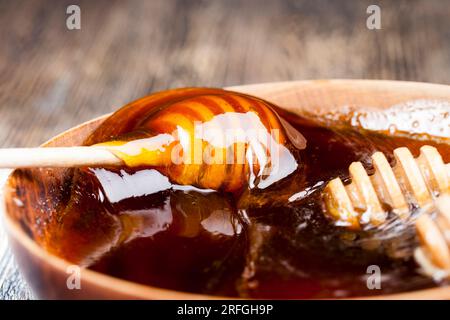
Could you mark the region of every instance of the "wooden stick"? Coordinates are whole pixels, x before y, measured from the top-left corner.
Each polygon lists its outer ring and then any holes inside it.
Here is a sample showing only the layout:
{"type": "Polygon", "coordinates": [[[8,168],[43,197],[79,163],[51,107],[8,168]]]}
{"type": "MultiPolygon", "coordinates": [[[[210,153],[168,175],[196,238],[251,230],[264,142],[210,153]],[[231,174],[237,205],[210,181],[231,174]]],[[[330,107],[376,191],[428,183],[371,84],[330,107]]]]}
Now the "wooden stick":
{"type": "Polygon", "coordinates": [[[124,162],[107,149],[103,147],[90,147],[82,146],[80,147],[68,147],[46,148],[18,148],[0,149],[0,168],[23,168],[46,167],[74,167],[97,166],[119,166],[124,164],[124,162]]]}

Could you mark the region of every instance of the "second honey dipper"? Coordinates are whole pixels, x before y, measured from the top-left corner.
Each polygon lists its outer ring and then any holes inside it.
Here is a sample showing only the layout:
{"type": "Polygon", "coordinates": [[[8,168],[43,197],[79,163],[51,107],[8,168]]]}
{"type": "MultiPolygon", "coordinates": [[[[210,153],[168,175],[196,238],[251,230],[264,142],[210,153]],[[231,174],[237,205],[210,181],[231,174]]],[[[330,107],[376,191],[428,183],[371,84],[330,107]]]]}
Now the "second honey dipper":
{"type": "Polygon", "coordinates": [[[433,199],[437,196],[450,192],[450,165],[444,163],[441,156],[435,147],[427,146],[421,146],[419,158],[414,158],[408,148],[398,148],[394,150],[396,164],[392,169],[383,153],[379,152],[372,155],[372,159],[375,173],[370,177],[360,162],[351,163],[349,170],[352,182],[344,186],[341,179],[337,178],[329,182],[324,191],[325,212],[340,224],[356,230],[361,228],[361,224],[369,223],[375,226],[382,224],[386,220],[387,212],[391,211],[404,220],[410,215],[411,205],[423,208],[433,204],[433,199]]]}

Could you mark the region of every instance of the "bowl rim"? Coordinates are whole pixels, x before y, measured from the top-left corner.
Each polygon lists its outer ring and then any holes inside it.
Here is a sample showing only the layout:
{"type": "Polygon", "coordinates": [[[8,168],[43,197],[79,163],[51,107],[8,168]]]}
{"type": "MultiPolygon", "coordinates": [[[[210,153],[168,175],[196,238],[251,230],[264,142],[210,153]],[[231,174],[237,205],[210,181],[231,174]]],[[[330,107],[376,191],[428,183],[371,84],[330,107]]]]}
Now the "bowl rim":
{"type": "MultiPolygon", "coordinates": [[[[206,300],[243,299],[238,297],[219,296],[186,292],[145,285],[111,276],[82,267],[82,283],[86,282],[120,295],[125,295],[132,299],[190,300],[206,300]]],[[[378,80],[350,79],[324,79],[322,80],[308,80],[277,82],[271,82],[227,87],[223,89],[247,93],[256,90],[271,86],[281,86],[285,85],[294,86],[326,82],[332,84],[341,84],[350,85],[355,84],[372,86],[373,85],[410,87],[418,85],[425,89],[444,89],[448,91],[450,96],[450,85],[408,81],[378,80]]],[[[25,232],[7,213],[4,199],[0,208],[4,218],[5,228],[9,236],[13,238],[31,254],[49,265],[63,274],[65,274],[68,267],[73,264],[47,251],[30,238],[25,232]]],[[[344,300],[350,300],[359,299],[368,300],[391,299],[395,300],[408,299],[450,299],[450,285],[419,290],[390,294],[344,298],[344,300]]],[[[53,137],[41,145],[41,148],[80,128],[91,125],[99,124],[112,113],[109,113],[72,127],[53,137]]],[[[8,176],[7,181],[11,178],[8,176]]]]}

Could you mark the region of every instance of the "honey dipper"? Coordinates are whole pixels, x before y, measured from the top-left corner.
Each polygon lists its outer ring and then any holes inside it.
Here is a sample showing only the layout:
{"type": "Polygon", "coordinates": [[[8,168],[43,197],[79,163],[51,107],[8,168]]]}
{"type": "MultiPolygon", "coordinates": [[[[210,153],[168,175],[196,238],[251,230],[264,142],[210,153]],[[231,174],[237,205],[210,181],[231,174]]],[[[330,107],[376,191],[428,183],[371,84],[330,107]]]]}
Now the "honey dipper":
{"type": "Polygon", "coordinates": [[[355,162],[350,165],[349,170],[352,183],[344,185],[340,178],[332,179],[324,189],[324,201],[326,214],[333,219],[340,225],[356,230],[360,229],[362,224],[369,223],[375,227],[386,221],[388,211],[392,211],[402,219],[409,218],[412,204],[422,209],[433,205],[434,197],[450,192],[450,164],[445,164],[436,148],[429,146],[422,146],[420,150],[420,156],[415,159],[407,147],[394,149],[394,155],[396,163],[392,169],[383,153],[377,152],[372,155],[372,159],[375,173],[370,177],[360,162],[355,162]]]}
{"type": "Polygon", "coordinates": [[[179,89],[159,93],[141,99],[116,112],[134,112],[158,99],[163,101],[138,120],[141,126],[137,129],[150,135],[133,140],[120,136],[108,142],[88,146],[57,148],[0,149],[0,168],[65,167],[138,167],[146,166],[159,167],[174,183],[216,190],[237,191],[246,183],[262,186],[270,184],[292,172],[296,168],[297,164],[287,145],[302,149],[306,146],[305,138],[277,114],[274,105],[261,99],[247,95],[219,89],[179,89]],[[207,149],[217,163],[210,164],[203,161],[202,154],[207,149]],[[275,170],[271,170],[277,160],[286,161],[279,164],[281,176],[275,177],[275,170]],[[232,157],[230,166],[226,156],[231,149],[232,157]],[[175,162],[173,156],[181,153],[180,161],[175,162]],[[201,132],[200,136],[196,135],[197,130],[201,132]],[[176,149],[181,146],[181,150],[176,149]]]}

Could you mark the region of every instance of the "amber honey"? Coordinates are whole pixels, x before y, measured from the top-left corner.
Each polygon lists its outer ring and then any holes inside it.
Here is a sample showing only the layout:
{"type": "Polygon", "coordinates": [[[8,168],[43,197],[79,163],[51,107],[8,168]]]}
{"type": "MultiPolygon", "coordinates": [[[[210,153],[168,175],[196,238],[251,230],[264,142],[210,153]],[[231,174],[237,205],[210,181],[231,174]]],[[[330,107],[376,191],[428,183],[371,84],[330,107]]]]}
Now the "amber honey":
{"type": "MultiPolygon", "coordinates": [[[[86,145],[100,144],[111,147],[123,147],[115,150],[127,165],[120,168],[85,168],[62,171],[54,169],[16,171],[11,185],[15,188],[17,203],[29,203],[42,213],[31,219],[23,216],[22,225],[35,240],[52,252],[72,262],[103,273],[142,284],[182,291],[227,296],[265,298],[322,298],[385,294],[419,289],[438,285],[420,273],[411,253],[417,242],[413,225],[400,223],[393,218],[382,228],[375,230],[368,228],[353,232],[337,226],[324,215],[321,189],[336,176],[348,181],[348,167],[352,161],[361,161],[371,171],[370,154],[382,150],[392,162],[392,150],[406,145],[415,155],[423,144],[435,145],[448,163],[450,159],[449,145],[432,137],[417,139],[404,134],[398,136],[382,131],[370,131],[290,114],[262,100],[213,89],[188,89],[173,92],[169,95],[162,93],[145,98],[118,111],[100,126],[86,141],[86,145]],[[252,129],[257,125],[265,130],[278,129],[279,133],[265,137],[282,147],[286,162],[274,174],[271,149],[264,148],[257,157],[249,139],[234,140],[225,146],[234,150],[239,143],[244,144],[244,163],[223,163],[209,166],[193,161],[186,149],[182,150],[192,162],[174,166],[164,152],[174,147],[173,140],[161,140],[151,155],[160,162],[149,166],[141,156],[147,151],[126,148],[127,143],[157,137],[184,128],[188,134],[193,132],[193,123],[209,123],[218,117],[223,120],[218,131],[232,127],[252,129]],[[368,266],[378,265],[384,275],[381,290],[370,290],[367,285],[368,266]],[[47,175],[46,185],[43,189],[39,177],[47,175]]],[[[257,140],[264,147],[267,139],[257,140]]],[[[202,151],[206,139],[200,139],[202,151]]]]}

